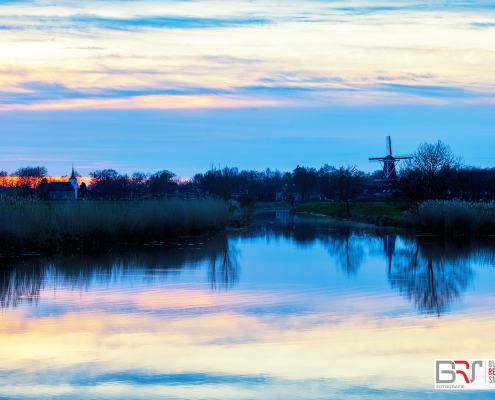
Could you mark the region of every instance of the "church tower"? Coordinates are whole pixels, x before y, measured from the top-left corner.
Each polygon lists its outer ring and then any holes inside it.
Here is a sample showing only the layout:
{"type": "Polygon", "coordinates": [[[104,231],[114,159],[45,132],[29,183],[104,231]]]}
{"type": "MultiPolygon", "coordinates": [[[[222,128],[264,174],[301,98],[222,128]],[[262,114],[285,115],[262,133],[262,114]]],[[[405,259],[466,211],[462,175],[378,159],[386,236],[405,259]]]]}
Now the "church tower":
{"type": "Polygon", "coordinates": [[[70,179],[69,177],[69,182],[71,183],[74,188],[75,192],[75,199],[79,198],[78,197],[78,186],[77,179],[75,176],[74,170],[74,166],[72,164],[72,173],[70,179]]]}

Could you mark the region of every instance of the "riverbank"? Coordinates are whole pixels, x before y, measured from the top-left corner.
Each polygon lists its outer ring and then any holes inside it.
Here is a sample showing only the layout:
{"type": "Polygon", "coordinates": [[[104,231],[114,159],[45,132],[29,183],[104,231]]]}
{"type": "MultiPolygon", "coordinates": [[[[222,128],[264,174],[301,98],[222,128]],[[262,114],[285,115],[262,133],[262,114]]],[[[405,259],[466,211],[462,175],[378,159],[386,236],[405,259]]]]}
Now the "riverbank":
{"type": "Polygon", "coordinates": [[[350,219],[347,214],[347,207],[346,203],[332,202],[322,203],[324,202],[317,202],[313,203],[307,203],[296,206],[296,212],[302,212],[325,215],[340,220],[346,220],[382,226],[403,227],[405,222],[404,219],[404,212],[408,210],[411,206],[404,204],[388,203],[382,202],[350,203],[350,219]]]}
{"type": "Polygon", "coordinates": [[[422,233],[446,235],[495,235],[495,202],[487,203],[478,203],[454,200],[432,200],[418,204],[417,212],[413,211],[410,205],[394,203],[350,203],[350,218],[347,218],[346,203],[311,203],[301,204],[296,207],[296,212],[325,215],[340,220],[346,220],[384,226],[404,228],[409,228],[422,233]]]}
{"type": "Polygon", "coordinates": [[[0,253],[11,253],[20,249],[38,251],[57,251],[61,248],[80,249],[97,247],[118,243],[137,243],[154,240],[168,240],[187,235],[196,235],[223,230],[231,225],[240,226],[240,213],[236,210],[230,211],[227,203],[217,199],[207,199],[205,200],[176,200],[129,202],[84,201],[46,202],[35,200],[0,200],[0,214],[2,222],[0,226],[0,253]]]}

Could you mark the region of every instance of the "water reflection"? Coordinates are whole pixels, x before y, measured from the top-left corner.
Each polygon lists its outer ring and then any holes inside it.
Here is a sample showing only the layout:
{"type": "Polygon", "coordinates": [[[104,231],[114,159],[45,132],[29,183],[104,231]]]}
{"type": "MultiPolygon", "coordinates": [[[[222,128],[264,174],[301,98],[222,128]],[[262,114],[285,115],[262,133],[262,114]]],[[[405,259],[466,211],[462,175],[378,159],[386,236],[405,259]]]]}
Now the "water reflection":
{"type": "Polygon", "coordinates": [[[490,358],[495,352],[491,338],[495,325],[493,318],[494,245],[490,241],[473,238],[455,241],[432,237],[417,237],[403,232],[352,226],[277,213],[262,215],[250,229],[170,244],[152,243],[139,249],[109,251],[104,254],[24,260],[0,268],[0,398],[77,398],[90,399],[155,398],[248,399],[258,398],[311,399],[372,398],[411,399],[433,396],[431,366],[434,358],[469,357],[490,358]],[[424,318],[423,313],[442,317],[424,318]]]}
{"type": "Polygon", "coordinates": [[[470,262],[479,252],[478,243],[473,243],[473,249],[461,248],[465,246],[453,245],[453,241],[446,241],[439,238],[429,238],[418,237],[409,240],[409,245],[407,249],[402,250],[398,253],[394,262],[389,268],[389,280],[392,287],[397,289],[402,293],[421,311],[428,314],[435,314],[439,316],[448,310],[451,303],[459,299],[473,281],[474,272],[470,262]]]}
{"type": "Polygon", "coordinates": [[[370,249],[380,245],[390,287],[398,291],[422,313],[440,316],[449,310],[452,303],[461,300],[463,294],[472,284],[474,276],[473,263],[493,266],[495,261],[495,247],[490,240],[482,240],[474,238],[453,240],[443,238],[414,236],[405,232],[393,232],[382,229],[355,226],[296,216],[285,210],[260,215],[257,222],[248,230],[185,240],[168,245],[154,243],[139,249],[113,250],[103,254],[49,258],[36,258],[0,267],[0,308],[17,307],[21,301],[37,303],[46,284],[73,289],[89,289],[95,282],[103,283],[121,279],[152,283],[154,279],[178,275],[185,270],[206,270],[206,279],[214,291],[232,289],[240,279],[241,255],[237,245],[239,241],[262,239],[269,245],[281,240],[306,249],[318,244],[325,249],[329,257],[325,262],[336,265],[351,279],[357,278],[360,268],[370,257],[370,249]]]}
{"type": "Polygon", "coordinates": [[[310,217],[296,216],[288,211],[277,211],[276,214],[267,213],[259,217],[259,224],[252,227],[249,231],[242,234],[242,238],[250,238],[265,237],[268,242],[273,239],[278,240],[282,238],[294,242],[299,247],[309,247],[318,242],[327,248],[329,256],[336,260],[344,272],[351,276],[357,274],[365,256],[364,247],[371,238],[376,238],[379,234],[373,230],[365,229],[356,229],[349,224],[329,225],[327,221],[316,221],[310,217]]]}
{"type": "Polygon", "coordinates": [[[490,238],[449,238],[416,236],[409,232],[366,227],[359,227],[343,224],[329,224],[299,217],[294,218],[287,212],[279,211],[275,216],[268,214],[261,217],[262,223],[250,230],[245,236],[253,237],[266,236],[267,240],[283,238],[294,242],[299,246],[307,247],[317,242],[321,243],[328,251],[329,256],[335,259],[347,276],[356,276],[366,256],[365,251],[375,239],[382,241],[389,281],[392,288],[396,289],[422,313],[441,315],[449,310],[450,304],[461,299],[462,295],[472,284],[474,275],[472,263],[495,266],[495,245],[490,238]],[[396,243],[399,237],[405,248],[396,251],[396,243]]]}
{"type": "Polygon", "coordinates": [[[206,237],[192,238],[164,246],[161,242],[144,245],[144,249],[116,249],[100,254],[84,254],[68,256],[61,255],[49,258],[35,257],[18,262],[4,264],[0,266],[0,308],[18,307],[20,302],[38,303],[41,291],[48,285],[80,290],[88,289],[93,283],[106,283],[117,280],[131,280],[152,283],[155,279],[178,275],[184,270],[205,268],[212,288],[219,289],[229,289],[238,281],[240,265],[238,261],[239,253],[234,243],[228,240],[227,235],[221,234],[206,237]]]}
{"type": "Polygon", "coordinates": [[[329,254],[333,255],[337,258],[342,269],[344,271],[349,275],[356,275],[364,259],[363,238],[357,235],[354,235],[349,226],[340,231],[340,234],[326,240],[325,244],[328,249],[329,254]]]}
{"type": "Polygon", "coordinates": [[[230,243],[227,251],[223,252],[209,260],[208,279],[213,289],[224,289],[226,290],[232,287],[239,279],[239,271],[240,269],[238,260],[239,252],[236,246],[230,243]]]}

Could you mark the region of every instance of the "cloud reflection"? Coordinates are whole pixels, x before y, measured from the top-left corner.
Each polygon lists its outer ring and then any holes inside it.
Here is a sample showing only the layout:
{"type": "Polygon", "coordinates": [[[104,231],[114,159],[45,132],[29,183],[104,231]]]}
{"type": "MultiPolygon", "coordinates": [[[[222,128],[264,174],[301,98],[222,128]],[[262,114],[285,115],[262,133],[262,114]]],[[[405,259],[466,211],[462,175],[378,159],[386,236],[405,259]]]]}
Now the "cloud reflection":
{"type": "MultiPolygon", "coordinates": [[[[468,312],[448,313],[449,304],[459,299],[472,282],[474,271],[469,262],[494,263],[495,245],[475,238],[458,242],[433,237],[423,238],[377,229],[353,229],[350,225],[285,218],[285,212],[261,217],[250,229],[223,235],[183,240],[166,248],[152,244],[142,249],[112,251],[101,254],[24,261],[0,268],[0,292],[3,310],[0,320],[0,397],[28,398],[65,396],[99,398],[145,397],[246,399],[263,397],[306,398],[383,397],[412,399],[431,389],[431,362],[435,358],[486,356],[495,350],[491,335],[495,325],[491,313],[492,294],[468,312]],[[336,266],[335,277],[342,268],[351,287],[363,272],[374,272],[365,288],[323,287],[303,289],[301,285],[275,284],[288,269],[286,265],[271,268],[275,280],[262,285],[243,285],[241,267],[246,246],[252,241],[254,252],[261,241],[276,253],[295,247],[304,254],[316,249],[336,266]],[[443,318],[424,318],[400,305],[402,299],[394,293],[372,293],[381,275],[389,277],[392,288],[400,290],[420,311],[443,318]],[[373,251],[380,253],[375,266],[367,269],[366,264],[373,251]],[[281,242],[290,244],[282,249],[276,245],[281,242]]],[[[303,272],[311,275],[311,267],[303,272]]]]}

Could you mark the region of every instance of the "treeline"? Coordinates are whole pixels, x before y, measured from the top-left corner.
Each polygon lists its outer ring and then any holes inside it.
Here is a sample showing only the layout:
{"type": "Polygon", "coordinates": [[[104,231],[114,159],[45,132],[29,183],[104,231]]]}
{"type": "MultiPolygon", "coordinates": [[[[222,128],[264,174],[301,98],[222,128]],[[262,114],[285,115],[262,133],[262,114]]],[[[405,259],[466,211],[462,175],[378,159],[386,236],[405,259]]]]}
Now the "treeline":
{"type": "MultiPolygon", "coordinates": [[[[87,188],[82,182],[89,198],[124,198],[131,193],[151,196],[166,194],[178,194],[190,191],[196,191],[228,200],[246,194],[252,201],[275,201],[278,193],[282,193],[287,197],[296,192],[301,201],[308,201],[313,194],[326,198],[339,200],[358,193],[361,186],[368,182],[372,182],[377,173],[369,174],[359,171],[354,167],[336,167],[326,165],[318,169],[309,167],[297,166],[292,172],[282,172],[268,168],[264,171],[248,170],[239,171],[236,167],[212,168],[204,174],[198,173],[191,179],[184,180],[179,178],[172,172],[165,170],[154,173],[135,172],[131,175],[120,174],[114,169],[98,170],[90,173],[91,181],[87,188]],[[348,194],[344,188],[352,183],[352,188],[348,194]]],[[[0,185],[20,189],[15,193],[19,196],[37,195],[49,181],[60,180],[48,176],[46,167],[23,167],[9,175],[5,171],[0,173],[0,185]]],[[[81,176],[76,172],[76,176],[81,176]]]]}
{"type": "Polygon", "coordinates": [[[151,173],[136,172],[131,175],[120,175],[115,169],[106,169],[104,170],[98,170],[90,173],[91,181],[88,187],[88,196],[91,198],[124,198],[131,193],[140,196],[160,194],[172,194],[180,192],[180,181],[173,172],[165,170],[151,174],[151,173]]]}
{"type": "Polygon", "coordinates": [[[167,194],[178,194],[193,191],[215,196],[227,200],[244,196],[251,201],[275,201],[279,193],[279,199],[290,201],[291,197],[296,198],[301,201],[309,201],[312,196],[341,201],[355,197],[367,183],[371,183],[379,173],[365,173],[352,166],[336,168],[327,164],[318,169],[310,167],[298,166],[291,172],[282,172],[268,168],[264,171],[248,170],[240,170],[235,167],[229,167],[219,168],[213,167],[205,173],[196,174],[193,178],[185,180],[180,179],[173,173],[169,171],[162,171],[152,174],[136,172],[131,175],[119,175],[116,170],[108,169],[89,173],[92,179],[88,189],[89,197],[124,197],[129,193],[146,193],[150,195],[167,194]]]}
{"type": "MultiPolygon", "coordinates": [[[[398,201],[409,202],[417,206],[422,202],[430,200],[462,199],[472,201],[484,200],[489,202],[495,195],[495,168],[482,168],[464,165],[461,158],[455,156],[447,145],[440,141],[432,144],[425,143],[420,145],[410,161],[399,163],[397,170],[397,178],[392,184],[374,180],[384,177],[381,169],[371,173],[366,173],[353,166],[345,166],[337,167],[326,164],[320,168],[297,166],[294,170],[285,172],[267,169],[263,171],[249,170],[240,170],[234,167],[212,168],[205,173],[196,174],[193,178],[185,180],[179,178],[172,172],[165,170],[154,173],[135,172],[131,175],[122,175],[113,169],[98,170],[90,173],[91,181],[87,188],[81,184],[83,195],[95,199],[123,199],[132,196],[142,198],[165,195],[176,195],[191,193],[216,196],[227,200],[235,198],[245,201],[271,201],[280,200],[292,202],[304,202],[322,200],[346,202],[355,201],[383,200],[384,196],[379,194],[386,192],[386,198],[398,201]]],[[[17,195],[36,195],[42,187],[52,180],[44,167],[24,167],[11,174],[0,172],[0,185],[19,188],[17,195]]]]}

